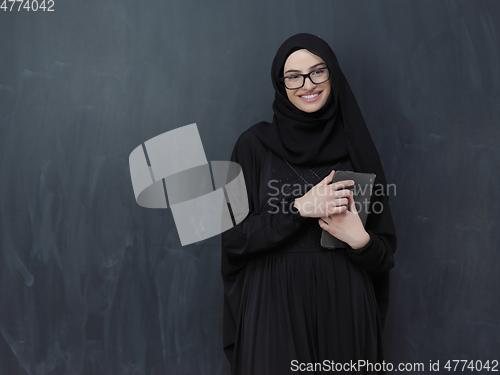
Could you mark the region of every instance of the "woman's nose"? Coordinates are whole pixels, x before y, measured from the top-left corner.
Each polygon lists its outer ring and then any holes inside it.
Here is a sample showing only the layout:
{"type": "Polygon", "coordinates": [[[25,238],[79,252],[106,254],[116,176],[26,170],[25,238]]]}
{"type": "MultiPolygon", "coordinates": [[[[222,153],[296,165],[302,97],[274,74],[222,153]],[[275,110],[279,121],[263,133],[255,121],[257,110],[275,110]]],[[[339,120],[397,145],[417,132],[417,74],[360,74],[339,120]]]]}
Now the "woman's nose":
{"type": "Polygon", "coordinates": [[[311,81],[309,77],[308,76],[305,80],[304,85],[303,87],[307,90],[309,90],[313,89],[316,85],[311,81]]]}

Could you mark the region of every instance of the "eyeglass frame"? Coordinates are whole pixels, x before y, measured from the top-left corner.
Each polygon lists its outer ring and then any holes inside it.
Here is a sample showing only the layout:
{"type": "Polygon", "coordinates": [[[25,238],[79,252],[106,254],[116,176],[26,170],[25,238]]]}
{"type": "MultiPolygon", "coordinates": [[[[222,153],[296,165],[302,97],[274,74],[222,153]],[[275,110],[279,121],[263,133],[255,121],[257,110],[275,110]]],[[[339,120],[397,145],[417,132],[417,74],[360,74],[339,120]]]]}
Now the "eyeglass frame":
{"type": "Polygon", "coordinates": [[[303,87],[305,83],[305,79],[309,77],[310,82],[316,85],[323,83],[327,81],[331,78],[330,73],[330,69],[327,67],[322,67],[324,68],[319,68],[312,71],[307,74],[296,73],[291,75],[293,75],[298,75],[303,76],[303,82],[301,86],[296,88],[288,88],[285,83],[285,78],[289,77],[290,75],[288,76],[280,77],[279,80],[287,90],[294,90],[299,89],[303,87]],[[325,80],[321,82],[317,83],[313,82],[310,76],[313,73],[319,70],[326,70],[324,69],[328,70],[328,78],[325,80]]]}

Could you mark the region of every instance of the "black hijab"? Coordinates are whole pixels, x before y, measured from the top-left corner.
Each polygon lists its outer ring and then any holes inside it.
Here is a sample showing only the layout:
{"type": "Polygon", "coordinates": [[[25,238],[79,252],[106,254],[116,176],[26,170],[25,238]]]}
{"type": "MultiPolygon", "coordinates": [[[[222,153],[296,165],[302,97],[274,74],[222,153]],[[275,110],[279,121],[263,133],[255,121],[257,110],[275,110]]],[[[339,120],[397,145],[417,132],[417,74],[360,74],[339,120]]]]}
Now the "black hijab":
{"type": "Polygon", "coordinates": [[[291,37],[282,44],[275,57],[272,66],[271,77],[275,92],[275,99],[273,105],[274,116],[272,124],[262,123],[256,125],[250,129],[264,144],[278,155],[295,164],[318,165],[329,163],[346,155],[347,150],[343,131],[341,105],[339,105],[340,91],[343,76],[336,57],[332,50],[325,41],[311,34],[298,34],[291,37]],[[279,80],[283,75],[285,61],[293,52],[304,48],[323,59],[327,65],[330,71],[331,92],[325,104],[319,111],[311,113],[304,112],[291,103],[287,96],[285,87],[279,80]]]}
{"type": "MultiPolygon", "coordinates": [[[[390,209],[385,176],[379,156],[366,125],[357,102],[332,50],[324,40],[311,34],[301,33],[291,37],[282,44],[273,61],[271,74],[275,93],[273,123],[261,122],[249,128],[270,150],[293,164],[318,165],[330,164],[348,154],[354,171],[376,173],[375,188],[370,204],[370,211],[365,228],[382,241],[387,251],[394,253],[396,249],[396,234],[390,209]],[[306,49],[324,60],[330,70],[331,94],[323,108],[313,113],[307,113],[298,109],[289,101],[284,88],[279,79],[282,75],[285,62],[289,55],[299,49],[306,49]],[[376,204],[384,209],[380,212],[371,209],[376,204]]],[[[389,271],[371,274],[383,325],[388,306],[389,290],[389,271]]],[[[390,260],[393,256],[386,256],[390,260]]]]}
{"type": "Polygon", "coordinates": [[[359,171],[364,172],[376,173],[380,178],[378,182],[385,182],[379,157],[356,100],[331,48],[324,40],[311,34],[301,33],[288,38],[281,46],[277,52],[272,65],[271,75],[273,86],[275,90],[275,99],[273,105],[274,114],[272,123],[262,122],[252,126],[249,130],[257,136],[261,142],[278,155],[295,164],[314,165],[322,165],[331,163],[342,157],[348,152],[354,167],[359,171]],[[330,71],[331,93],[323,108],[313,113],[307,113],[294,106],[289,100],[284,87],[279,80],[283,73],[284,64],[289,55],[300,49],[306,49],[324,60],[330,71]]]}

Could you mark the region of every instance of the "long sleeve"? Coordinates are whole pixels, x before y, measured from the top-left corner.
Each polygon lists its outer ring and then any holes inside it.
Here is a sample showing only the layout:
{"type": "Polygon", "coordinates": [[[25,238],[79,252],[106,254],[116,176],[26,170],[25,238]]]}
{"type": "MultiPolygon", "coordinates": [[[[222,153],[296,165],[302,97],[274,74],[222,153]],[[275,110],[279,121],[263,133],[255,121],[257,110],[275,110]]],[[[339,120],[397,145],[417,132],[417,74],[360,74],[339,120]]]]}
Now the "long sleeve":
{"type": "Polygon", "coordinates": [[[265,206],[261,212],[257,210],[259,199],[259,187],[261,163],[258,161],[262,158],[264,150],[254,135],[247,131],[240,136],[233,150],[230,160],[239,164],[242,168],[248,197],[249,213],[245,219],[234,227],[222,233],[222,247],[231,257],[243,257],[257,252],[274,248],[296,232],[307,218],[300,215],[296,209],[289,209],[297,195],[282,193],[265,206]]]}
{"type": "MultiPolygon", "coordinates": [[[[236,333],[236,323],[239,311],[247,256],[257,252],[272,248],[293,234],[297,229],[307,218],[302,217],[296,210],[275,213],[266,205],[262,211],[257,210],[259,199],[259,174],[261,166],[262,149],[254,135],[249,132],[244,132],[238,139],[232,153],[230,160],[239,164],[243,172],[248,199],[249,212],[246,218],[235,226],[221,234],[221,272],[223,280],[224,290],[223,349],[230,363],[233,363],[233,358],[236,333]]],[[[286,207],[290,207],[297,196],[290,194],[285,196],[278,196],[278,202],[282,199],[287,202],[286,207]]]]}
{"type": "Polygon", "coordinates": [[[347,252],[350,257],[359,264],[368,270],[374,272],[384,272],[394,267],[393,250],[388,251],[389,247],[388,240],[385,236],[374,234],[369,228],[367,231],[370,236],[370,240],[364,247],[355,250],[348,246],[347,252]]]}

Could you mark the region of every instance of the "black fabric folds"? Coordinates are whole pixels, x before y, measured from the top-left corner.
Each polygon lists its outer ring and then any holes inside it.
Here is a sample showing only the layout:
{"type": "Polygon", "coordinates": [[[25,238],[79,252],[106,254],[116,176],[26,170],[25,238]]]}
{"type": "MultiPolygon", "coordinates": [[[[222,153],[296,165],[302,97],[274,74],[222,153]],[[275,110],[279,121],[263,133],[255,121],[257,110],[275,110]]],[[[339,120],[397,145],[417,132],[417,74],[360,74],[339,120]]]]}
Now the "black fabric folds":
{"type": "MultiPolygon", "coordinates": [[[[222,234],[221,270],[224,287],[223,347],[234,375],[289,374],[291,358],[313,361],[327,359],[334,355],[340,360],[358,359],[379,360],[383,359],[381,335],[389,301],[389,271],[394,265],[394,253],[396,249],[396,234],[390,210],[386,179],[380,159],[355,98],[340,68],[334,53],[325,41],[311,34],[298,34],[285,41],[278,51],[272,65],[272,80],[275,91],[273,123],[263,122],[253,125],[238,138],[230,159],[241,165],[247,190],[250,212],[242,222],[222,234]],[[319,246],[321,231],[316,219],[302,217],[294,211],[271,214],[268,210],[269,181],[274,180],[291,186],[303,177],[318,183],[348,154],[348,159],[338,167],[377,174],[366,228],[371,240],[363,249],[328,250],[319,246]],[[285,90],[279,81],[286,58],[293,52],[303,48],[323,58],[330,70],[332,91],[324,107],[315,113],[299,111],[288,99],[285,90]],[[294,166],[295,172],[284,162],[283,158],[294,166]]],[[[285,198],[289,204],[307,191],[285,198]]]]}

